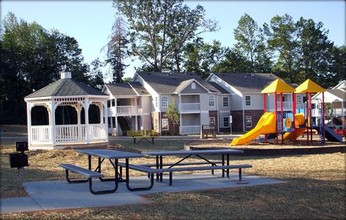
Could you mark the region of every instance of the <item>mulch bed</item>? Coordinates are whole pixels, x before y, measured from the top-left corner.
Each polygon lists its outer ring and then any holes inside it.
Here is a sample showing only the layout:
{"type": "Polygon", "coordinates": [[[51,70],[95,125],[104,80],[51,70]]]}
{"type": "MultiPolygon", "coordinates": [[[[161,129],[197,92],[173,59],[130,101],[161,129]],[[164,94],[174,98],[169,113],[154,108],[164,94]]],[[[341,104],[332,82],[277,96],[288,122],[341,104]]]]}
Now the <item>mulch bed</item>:
{"type": "Polygon", "coordinates": [[[251,143],[247,145],[235,146],[229,146],[230,140],[210,140],[200,140],[194,141],[185,146],[185,150],[191,149],[191,150],[214,149],[227,148],[243,150],[245,152],[240,156],[280,156],[295,155],[318,154],[335,153],[339,152],[344,153],[346,152],[346,146],[345,142],[338,143],[326,141],[326,143],[322,144],[319,142],[314,142],[308,146],[305,140],[299,140],[294,143],[277,144],[269,143],[251,143]]]}

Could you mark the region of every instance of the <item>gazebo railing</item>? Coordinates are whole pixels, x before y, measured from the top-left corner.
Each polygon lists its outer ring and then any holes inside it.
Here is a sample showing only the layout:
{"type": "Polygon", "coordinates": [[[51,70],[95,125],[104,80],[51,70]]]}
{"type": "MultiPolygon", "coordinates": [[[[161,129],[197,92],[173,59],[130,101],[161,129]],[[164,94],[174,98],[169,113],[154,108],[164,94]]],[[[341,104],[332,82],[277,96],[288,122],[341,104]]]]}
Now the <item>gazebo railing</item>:
{"type": "Polygon", "coordinates": [[[80,142],[86,139],[85,130],[85,125],[57,125],[56,128],[56,135],[55,139],[56,143],[60,143],[65,142],[63,143],[72,142],[80,142]]]}
{"type": "Polygon", "coordinates": [[[108,134],[107,133],[107,129],[105,129],[105,125],[99,124],[89,124],[88,127],[88,133],[87,133],[85,125],[70,125],[56,126],[56,143],[80,142],[91,141],[96,141],[103,140],[107,139],[108,134]],[[88,134],[88,137],[85,135],[88,134]]]}
{"type": "MultiPolygon", "coordinates": [[[[84,143],[89,143],[95,141],[108,141],[108,135],[106,125],[98,124],[89,124],[87,133],[85,125],[56,125],[55,130],[55,144],[84,143]],[[88,138],[87,136],[88,133],[88,138]]],[[[51,127],[47,125],[48,126],[31,126],[31,143],[37,145],[45,144],[49,144],[53,143],[53,140],[51,131],[51,127]]]]}
{"type": "Polygon", "coordinates": [[[93,124],[89,125],[89,140],[91,141],[95,141],[106,140],[108,138],[108,134],[106,125],[98,124],[93,124]]]}
{"type": "Polygon", "coordinates": [[[41,144],[50,143],[52,139],[51,136],[50,130],[50,126],[49,126],[43,125],[45,126],[32,126],[31,129],[31,142],[37,144],[41,144]]]}

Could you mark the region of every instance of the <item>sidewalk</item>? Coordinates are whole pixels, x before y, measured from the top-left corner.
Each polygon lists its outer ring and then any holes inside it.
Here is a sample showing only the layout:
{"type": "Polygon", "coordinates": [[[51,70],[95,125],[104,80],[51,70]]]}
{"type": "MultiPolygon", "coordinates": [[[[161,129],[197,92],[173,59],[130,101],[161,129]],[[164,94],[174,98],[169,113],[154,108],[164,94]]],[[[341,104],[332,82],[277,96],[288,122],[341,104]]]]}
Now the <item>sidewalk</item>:
{"type": "MultiPolygon", "coordinates": [[[[151,201],[142,196],[146,195],[164,192],[179,192],[199,190],[205,190],[240,187],[249,187],[258,185],[275,184],[284,183],[283,181],[272,179],[253,176],[243,175],[243,183],[237,182],[238,174],[231,172],[230,179],[216,176],[211,176],[210,173],[196,173],[192,175],[180,174],[174,175],[173,186],[168,185],[167,176],[162,183],[156,181],[152,190],[144,191],[131,192],[126,189],[125,183],[120,183],[118,189],[115,193],[99,195],[94,195],[89,192],[88,183],[70,184],[65,181],[55,181],[27,182],[23,184],[29,196],[28,197],[6,198],[0,200],[1,212],[3,214],[8,213],[52,210],[97,207],[106,207],[122,205],[139,204],[150,203],[151,201]]],[[[140,177],[131,178],[131,184],[139,184],[145,186],[149,184],[149,179],[145,176],[140,177]]],[[[95,181],[95,187],[112,187],[112,182],[101,182],[95,181]]]]}

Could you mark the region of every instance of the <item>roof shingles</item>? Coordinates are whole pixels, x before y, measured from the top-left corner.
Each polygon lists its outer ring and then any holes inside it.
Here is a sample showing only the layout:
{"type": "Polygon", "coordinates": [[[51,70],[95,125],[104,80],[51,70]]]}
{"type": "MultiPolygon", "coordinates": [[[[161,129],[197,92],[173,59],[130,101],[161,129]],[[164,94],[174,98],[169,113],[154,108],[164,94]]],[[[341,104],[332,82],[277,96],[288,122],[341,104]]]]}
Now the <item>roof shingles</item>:
{"type": "Polygon", "coordinates": [[[181,85],[187,83],[183,81],[191,82],[193,82],[188,80],[194,79],[199,83],[206,88],[211,92],[221,92],[219,90],[204,80],[198,75],[194,73],[175,73],[149,72],[138,72],[137,74],[145,81],[157,92],[160,94],[172,94],[177,91],[177,88],[183,86],[181,85]]]}
{"type": "Polygon", "coordinates": [[[26,98],[39,98],[43,97],[64,96],[85,96],[89,95],[102,96],[107,96],[106,94],[83,83],[79,82],[76,80],[68,78],[64,78],[66,79],[61,79],[42,88],[32,93],[25,97],[26,98]]]}
{"type": "Polygon", "coordinates": [[[267,86],[273,81],[280,78],[273,74],[267,73],[214,73],[217,77],[221,78],[224,81],[238,90],[243,93],[250,93],[252,92],[259,93],[267,86]]]}

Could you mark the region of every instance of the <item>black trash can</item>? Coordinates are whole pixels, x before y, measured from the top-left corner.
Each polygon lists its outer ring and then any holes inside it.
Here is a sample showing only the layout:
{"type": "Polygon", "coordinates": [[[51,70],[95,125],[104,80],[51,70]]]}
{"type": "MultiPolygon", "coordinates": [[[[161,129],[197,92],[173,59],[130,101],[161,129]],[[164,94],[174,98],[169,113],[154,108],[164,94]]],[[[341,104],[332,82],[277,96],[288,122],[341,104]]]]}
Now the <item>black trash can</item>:
{"type": "Polygon", "coordinates": [[[28,156],[26,154],[22,153],[10,153],[9,156],[10,167],[13,168],[22,168],[26,166],[29,166],[28,161],[28,156]]]}

